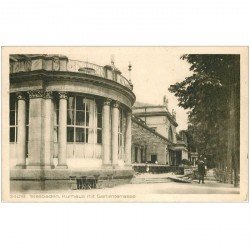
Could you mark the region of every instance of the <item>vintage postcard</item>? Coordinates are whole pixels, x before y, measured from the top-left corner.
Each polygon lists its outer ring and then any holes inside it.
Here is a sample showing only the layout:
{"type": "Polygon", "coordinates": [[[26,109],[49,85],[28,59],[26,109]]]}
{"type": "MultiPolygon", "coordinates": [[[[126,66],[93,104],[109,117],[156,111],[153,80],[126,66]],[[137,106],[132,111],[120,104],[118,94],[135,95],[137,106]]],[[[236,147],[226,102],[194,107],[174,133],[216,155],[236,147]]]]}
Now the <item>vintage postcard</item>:
{"type": "Polygon", "coordinates": [[[248,202],[248,47],[2,47],[2,187],[2,201],[7,202],[248,202]]]}

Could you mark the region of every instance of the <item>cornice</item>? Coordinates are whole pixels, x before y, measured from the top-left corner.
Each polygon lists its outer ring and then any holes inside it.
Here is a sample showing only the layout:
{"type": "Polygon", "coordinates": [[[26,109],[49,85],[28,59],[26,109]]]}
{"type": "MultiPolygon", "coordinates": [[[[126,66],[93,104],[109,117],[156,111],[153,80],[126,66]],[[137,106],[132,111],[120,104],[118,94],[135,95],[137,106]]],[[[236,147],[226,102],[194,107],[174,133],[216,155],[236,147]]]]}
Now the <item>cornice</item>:
{"type": "Polygon", "coordinates": [[[43,80],[44,82],[55,81],[70,81],[86,83],[94,83],[92,84],[103,86],[120,92],[129,97],[132,106],[135,101],[136,97],[132,90],[125,86],[112,80],[100,77],[95,75],[91,75],[83,73],[63,71],[54,71],[38,70],[36,71],[25,72],[11,73],[10,76],[10,82],[13,83],[25,81],[29,80],[43,80]]]}
{"type": "Polygon", "coordinates": [[[175,120],[174,120],[169,112],[165,111],[160,111],[154,112],[156,111],[152,111],[150,112],[142,112],[134,113],[136,116],[141,117],[145,117],[160,116],[167,116],[172,124],[176,126],[177,128],[178,124],[175,120]]]}

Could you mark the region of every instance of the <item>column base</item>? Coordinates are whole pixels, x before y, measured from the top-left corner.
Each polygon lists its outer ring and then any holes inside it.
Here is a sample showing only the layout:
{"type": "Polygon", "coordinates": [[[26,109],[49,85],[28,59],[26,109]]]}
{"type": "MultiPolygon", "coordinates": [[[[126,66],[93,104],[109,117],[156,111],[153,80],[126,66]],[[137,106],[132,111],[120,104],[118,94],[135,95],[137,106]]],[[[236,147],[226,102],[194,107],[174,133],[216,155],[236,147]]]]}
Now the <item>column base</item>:
{"type": "Polygon", "coordinates": [[[56,167],[52,164],[50,165],[38,164],[28,164],[30,165],[26,165],[25,168],[28,169],[39,169],[37,170],[42,169],[44,169],[48,170],[53,169],[56,167]]]}
{"type": "Polygon", "coordinates": [[[42,165],[40,164],[30,164],[26,166],[26,169],[42,169],[42,165]]]}
{"type": "Polygon", "coordinates": [[[103,169],[108,170],[113,170],[114,168],[112,164],[103,164],[102,167],[103,169]]]}
{"type": "Polygon", "coordinates": [[[54,169],[55,169],[55,167],[52,163],[51,165],[44,165],[43,168],[47,170],[54,169]]]}
{"type": "Polygon", "coordinates": [[[117,164],[112,164],[113,169],[120,169],[121,167],[117,164]]]}
{"type": "Polygon", "coordinates": [[[53,168],[57,169],[68,169],[68,166],[65,164],[61,165],[58,165],[53,168]]]}
{"type": "Polygon", "coordinates": [[[26,167],[26,164],[17,164],[15,167],[15,169],[26,169],[27,165],[26,167]]]}
{"type": "Polygon", "coordinates": [[[130,169],[128,168],[132,169],[132,164],[130,163],[131,164],[127,164],[125,163],[124,167],[128,169],[130,169]]]}

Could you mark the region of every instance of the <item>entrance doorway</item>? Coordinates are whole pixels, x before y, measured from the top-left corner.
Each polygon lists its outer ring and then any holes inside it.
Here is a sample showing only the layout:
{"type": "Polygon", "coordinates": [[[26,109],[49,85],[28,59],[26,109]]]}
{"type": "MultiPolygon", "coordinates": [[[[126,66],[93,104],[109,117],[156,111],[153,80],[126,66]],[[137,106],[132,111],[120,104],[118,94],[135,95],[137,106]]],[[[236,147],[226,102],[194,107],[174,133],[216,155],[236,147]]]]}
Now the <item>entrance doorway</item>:
{"type": "Polygon", "coordinates": [[[157,160],[157,156],[158,155],[154,154],[152,155],[151,156],[151,163],[155,163],[157,160]]]}

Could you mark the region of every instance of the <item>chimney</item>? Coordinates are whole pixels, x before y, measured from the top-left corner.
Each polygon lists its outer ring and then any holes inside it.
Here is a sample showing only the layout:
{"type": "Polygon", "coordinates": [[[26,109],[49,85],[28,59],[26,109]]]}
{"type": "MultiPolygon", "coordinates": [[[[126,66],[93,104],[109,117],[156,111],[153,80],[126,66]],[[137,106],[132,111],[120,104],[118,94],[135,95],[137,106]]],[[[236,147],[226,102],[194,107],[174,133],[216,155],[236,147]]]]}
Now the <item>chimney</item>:
{"type": "Polygon", "coordinates": [[[174,109],[172,109],[172,115],[174,119],[175,121],[176,119],[176,113],[174,109]]]}
{"type": "Polygon", "coordinates": [[[163,104],[166,108],[168,111],[168,100],[166,96],[167,95],[164,95],[163,100],[163,104]]]}

